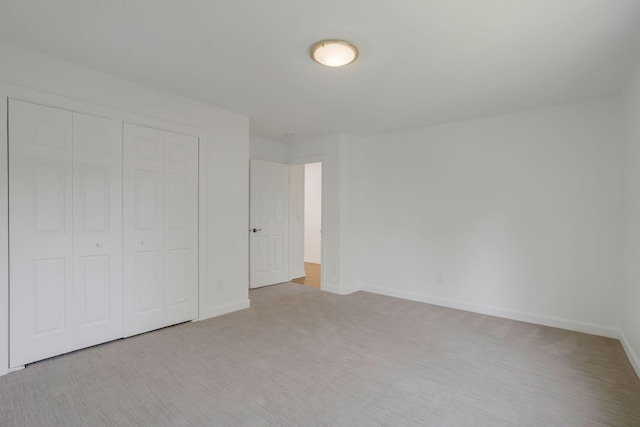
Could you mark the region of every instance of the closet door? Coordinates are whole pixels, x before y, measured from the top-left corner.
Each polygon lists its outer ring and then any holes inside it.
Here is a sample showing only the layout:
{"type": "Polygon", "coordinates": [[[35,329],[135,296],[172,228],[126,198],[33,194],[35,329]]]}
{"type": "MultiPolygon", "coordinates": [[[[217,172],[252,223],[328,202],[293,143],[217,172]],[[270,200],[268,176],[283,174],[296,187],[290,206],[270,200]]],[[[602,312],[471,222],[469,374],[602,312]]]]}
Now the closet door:
{"type": "Polygon", "coordinates": [[[198,138],[127,124],[125,124],[124,133],[124,221],[125,239],[124,243],[125,337],[197,318],[198,312],[198,138]]]}
{"type": "Polygon", "coordinates": [[[120,338],[123,334],[122,248],[122,122],[73,113],[73,175],[74,236],[73,241],[74,260],[75,326],[75,347],[81,348],[120,338]]]}
{"type": "Polygon", "coordinates": [[[164,326],[164,311],[165,299],[164,290],[165,278],[162,272],[164,264],[163,254],[164,206],[164,136],[162,131],[124,123],[124,190],[123,194],[124,212],[124,334],[130,336],[164,326]]]}
{"type": "Polygon", "coordinates": [[[72,278],[72,113],[56,109],[18,101],[9,100],[9,163],[10,247],[10,365],[14,367],[73,350],[74,297],[72,278]]]}
{"type": "Polygon", "coordinates": [[[198,139],[194,137],[165,132],[165,177],[166,181],[165,228],[165,244],[166,252],[165,275],[167,279],[166,288],[166,320],[169,325],[196,318],[198,314],[198,139]]]}

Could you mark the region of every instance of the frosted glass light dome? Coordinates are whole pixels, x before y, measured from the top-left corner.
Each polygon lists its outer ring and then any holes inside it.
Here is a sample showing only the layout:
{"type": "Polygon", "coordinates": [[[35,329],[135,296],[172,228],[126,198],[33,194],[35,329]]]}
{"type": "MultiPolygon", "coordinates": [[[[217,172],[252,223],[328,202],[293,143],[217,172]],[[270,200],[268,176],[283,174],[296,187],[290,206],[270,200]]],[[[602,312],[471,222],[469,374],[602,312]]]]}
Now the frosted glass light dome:
{"type": "Polygon", "coordinates": [[[310,52],[312,59],[322,65],[333,67],[338,67],[350,64],[356,60],[359,54],[357,48],[347,42],[340,40],[324,40],[313,45],[310,52]]]}

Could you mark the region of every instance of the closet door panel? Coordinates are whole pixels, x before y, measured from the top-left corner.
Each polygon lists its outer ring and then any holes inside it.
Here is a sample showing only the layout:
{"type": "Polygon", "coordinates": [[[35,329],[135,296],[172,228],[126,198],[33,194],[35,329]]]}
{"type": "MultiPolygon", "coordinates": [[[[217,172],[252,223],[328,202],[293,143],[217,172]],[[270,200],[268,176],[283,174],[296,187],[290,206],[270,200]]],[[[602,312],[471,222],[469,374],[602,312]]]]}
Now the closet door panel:
{"type": "Polygon", "coordinates": [[[165,263],[163,250],[164,246],[164,181],[163,177],[164,161],[164,136],[162,131],[128,124],[124,124],[124,189],[123,193],[124,209],[124,331],[126,337],[165,326],[164,317],[164,287],[166,279],[162,273],[162,267],[165,263]]]}
{"type": "MultiPolygon", "coordinates": [[[[159,250],[145,251],[140,250],[136,252],[135,259],[136,274],[135,279],[138,285],[135,300],[136,314],[142,315],[162,312],[161,299],[161,290],[158,284],[163,280],[160,276],[161,266],[161,253],[159,250]]],[[[150,324],[150,328],[154,326],[160,327],[157,325],[150,324]]]]}
{"type": "Polygon", "coordinates": [[[72,116],[70,112],[14,100],[9,101],[9,144],[10,290],[10,366],[15,367],[73,350],[73,321],[72,242],[72,116]]]}
{"type": "Polygon", "coordinates": [[[74,173],[73,192],[74,220],[74,272],[76,343],[77,349],[123,337],[122,236],[122,123],[108,119],[73,113],[73,149],[74,153],[73,168],[74,173]]]}
{"type": "Polygon", "coordinates": [[[198,138],[169,132],[165,132],[165,144],[166,154],[165,159],[166,200],[165,209],[167,219],[165,228],[166,272],[166,319],[168,324],[183,322],[197,318],[198,314],[198,138]]]}

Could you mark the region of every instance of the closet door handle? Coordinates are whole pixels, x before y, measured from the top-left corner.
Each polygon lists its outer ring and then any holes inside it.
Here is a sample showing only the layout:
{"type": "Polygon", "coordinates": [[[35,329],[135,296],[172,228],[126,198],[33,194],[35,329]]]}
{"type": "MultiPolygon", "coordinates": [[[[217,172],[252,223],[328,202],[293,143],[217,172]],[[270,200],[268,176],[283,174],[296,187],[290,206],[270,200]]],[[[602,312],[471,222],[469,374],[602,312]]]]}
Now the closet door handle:
{"type": "Polygon", "coordinates": [[[146,241],[145,240],[141,240],[140,243],[141,245],[145,245],[146,243],[146,241]]]}
{"type": "Polygon", "coordinates": [[[102,242],[98,242],[96,245],[96,247],[100,247],[99,248],[103,246],[103,243],[102,242]]]}

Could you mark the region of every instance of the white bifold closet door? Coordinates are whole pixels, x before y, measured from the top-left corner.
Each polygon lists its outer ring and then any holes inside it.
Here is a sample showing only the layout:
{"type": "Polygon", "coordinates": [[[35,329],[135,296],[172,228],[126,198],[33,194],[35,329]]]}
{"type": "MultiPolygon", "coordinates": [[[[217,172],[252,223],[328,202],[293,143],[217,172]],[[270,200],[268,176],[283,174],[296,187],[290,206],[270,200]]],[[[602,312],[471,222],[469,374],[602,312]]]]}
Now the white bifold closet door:
{"type": "Polygon", "coordinates": [[[198,314],[198,138],[124,123],[124,283],[125,337],[197,318],[198,314]]]}
{"type": "Polygon", "coordinates": [[[123,337],[122,228],[122,122],[73,113],[73,196],[74,238],[73,242],[74,262],[74,289],[76,313],[75,343],[77,348],[83,348],[123,337]]]}
{"type": "Polygon", "coordinates": [[[119,122],[13,100],[9,104],[10,293],[10,366],[14,367],[121,337],[123,333],[122,288],[121,196],[122,192],[122,126],[119,122]]]}

